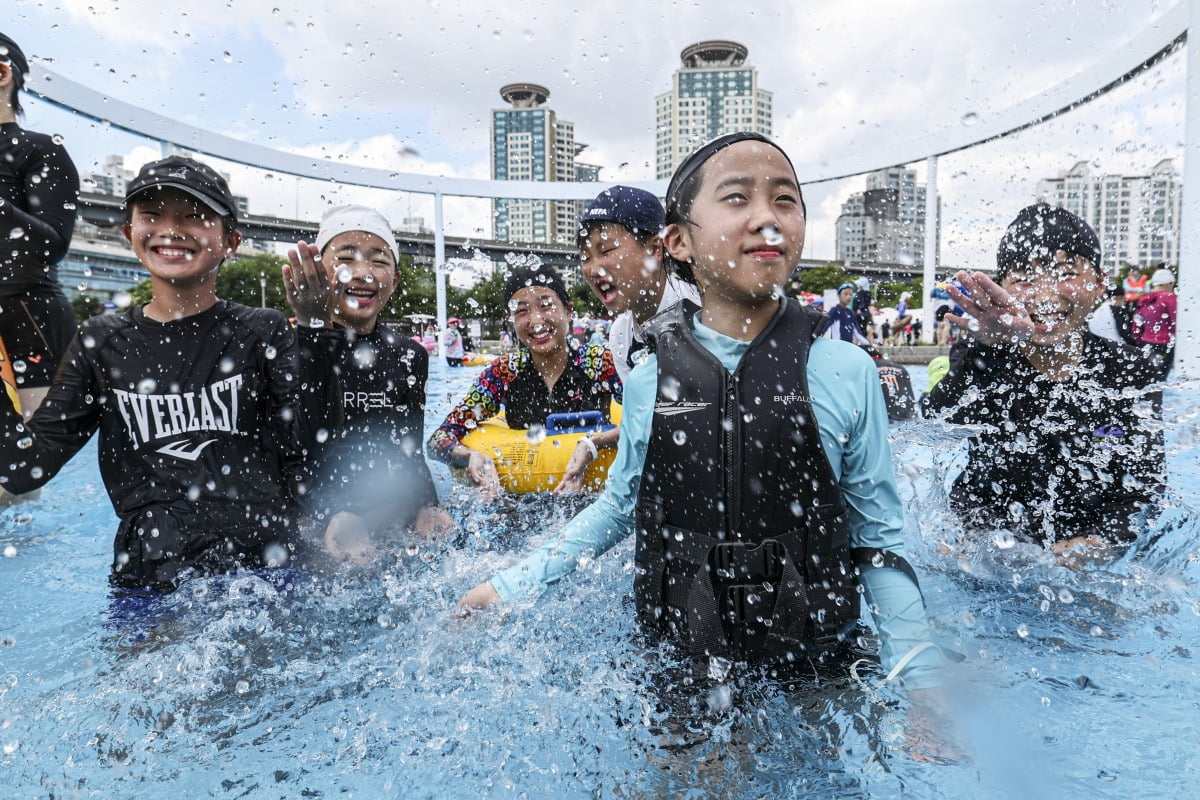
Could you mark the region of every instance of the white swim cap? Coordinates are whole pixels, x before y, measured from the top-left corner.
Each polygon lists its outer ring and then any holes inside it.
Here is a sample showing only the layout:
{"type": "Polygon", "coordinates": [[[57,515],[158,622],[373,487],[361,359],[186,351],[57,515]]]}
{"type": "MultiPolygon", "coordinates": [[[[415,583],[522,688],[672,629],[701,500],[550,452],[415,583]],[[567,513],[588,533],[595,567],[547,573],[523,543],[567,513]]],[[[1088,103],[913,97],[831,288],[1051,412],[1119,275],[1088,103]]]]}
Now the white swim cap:
{"type": "Polygon", "coordinates": [[[326,245],[337,235],[351,231],[360,231],[376,235],[387,244],[397,264],[399,263],[399,253],[395,238],[388,220],[376,210],[362,205],[342,205],[329,208],[321,221],[316,240],[318,249],[323,251],[326,245]]]}
{"type": "Polygon", "coordinates": [[[1154,272],[1150,282],[1152,286],[1156,286],[1175,283],[1175,277],[1168,269],[1160,268],[1154,272]]]}

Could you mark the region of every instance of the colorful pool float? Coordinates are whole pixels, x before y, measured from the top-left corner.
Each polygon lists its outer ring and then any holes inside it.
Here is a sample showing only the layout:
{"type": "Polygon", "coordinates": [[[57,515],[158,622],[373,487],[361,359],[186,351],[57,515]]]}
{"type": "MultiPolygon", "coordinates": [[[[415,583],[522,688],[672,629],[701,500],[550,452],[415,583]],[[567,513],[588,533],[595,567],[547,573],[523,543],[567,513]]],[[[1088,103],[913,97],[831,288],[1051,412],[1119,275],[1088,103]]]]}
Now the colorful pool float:
{"type": "MultiPolygon", "coordinates": [[[[490,455],[495,463],[502,488],[511,493],[523,494],[552,491],[559,483],[580,438],[590,433],[612,429],[620,422],[621,405],[613,403],[610,409],[611,423],[603,423],[599,413],[594,411],[580,414],[555,414],[549,418],[544,432],[509,428],[502,414],[485,420],[461,440],[465,446],[490,455]]],[[[586,471],[583,484],[584,491],[600,491],[616,453],[616,448],[601,449],[586,471]]]]}

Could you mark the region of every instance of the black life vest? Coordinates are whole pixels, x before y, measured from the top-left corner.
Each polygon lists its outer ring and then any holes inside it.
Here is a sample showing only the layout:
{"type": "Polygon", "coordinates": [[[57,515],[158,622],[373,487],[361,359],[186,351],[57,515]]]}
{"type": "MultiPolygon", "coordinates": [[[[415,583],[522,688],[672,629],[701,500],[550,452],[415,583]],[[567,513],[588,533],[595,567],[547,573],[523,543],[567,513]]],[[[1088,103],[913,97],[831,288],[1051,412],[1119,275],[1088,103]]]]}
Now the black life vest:
{"type": "Polygon", "coordinates": [[[686,300],[655,317],[644,329],[658,359],[658,389],[647,454],[638,495],[635,594],[641,624],[685,639],[693,654],[782,655],[828,646],[853,627],[860,616],[855,564],[882,565],[881,551],[863,548],[851,553],[846,505],[821,443],[806,381],[809,346],[825,322],[822,314],[786,299],[773,319],[755,339],[732,374],[694,338],[693,319],[698,307],[686,300]]]}

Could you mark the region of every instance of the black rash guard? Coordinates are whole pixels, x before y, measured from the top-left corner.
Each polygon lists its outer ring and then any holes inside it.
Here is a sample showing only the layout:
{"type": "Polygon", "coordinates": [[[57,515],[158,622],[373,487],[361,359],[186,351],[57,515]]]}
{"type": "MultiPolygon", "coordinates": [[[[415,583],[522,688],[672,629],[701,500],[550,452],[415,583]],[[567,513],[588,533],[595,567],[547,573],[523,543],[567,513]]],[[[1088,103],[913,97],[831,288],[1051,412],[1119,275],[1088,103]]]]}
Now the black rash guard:
{"type": "MultiPolygon", "coordinates": [[[[237,565],[252,567],[284,559],[298,547],[287,479],[301,466],[304,419],[297,413],[300,378],[295,334],[280,312],[222,301],[195,316],[165,323],[150,320],[138,309],[86,320],[72,342],[46,400],[26,425],[7,402],[0,401],[4,429],[0,439],[0,481],[16,494],[33,490],[50,480],[99,428],[99,462],[102,479],[121,523],[114,545],[113,581],[120,585],[172,588],[185,567],[222,571],[237,565]]],[[[326,382],[312,375],[309,390],[321,392],[326,382]]],[[[319,410],[320,402],[305,403],[319,410]]]]}
{"type": "Polygon", "coordinates": [[[17,123],[0,123],[0,271],[0,297],[28,294],[61,294],[56,265],[66,254],[74,228],[80,183],[76,167],[64,148],[47,135],[22,129],[17,123]]]}
{"type": "MultiPolygon", "coordinates": [[[[330,375],[334,401],[333,428],[322,433],[309,429],[316,438],[305,444],[312,457],[307,465],[302,503],[308,516],[323,522],[332,514],[347,510],[363,518],[372,530],[401,529],[410,526],[421,509],[439,505],[434,483],[421,449],[424,436],[428,353],[420,345],[382,324],[371,333],[363,336],[348,329],[318,330],[299,327],[302,369],[305,375],[330,375]]],[[[310,417],[320,418],[322,409],[311,409],[310,417]]],[[[305,397],[320,400],[316,394],[305,397]]]]}
{"type": "Polygon", "coordinates": [[[1165,457],[1160,418],[1161,392],[1154,385],[1153,369],[1141,352],[1085,332],[1082,364],[1069,381],[1054,382],[1041,375],[1021,353],[1005,345],[987,346],[966,338],[951,349],[949,372],[922,401],[923,411],[954,423],[980,425],[983,430],[971,440],[968,464],[956,482],[950,499],[969,524],[1008,528],[1045,542],[1092,534],[1119,543],[1137,538],[1130,518],[1159,493],[1165,478],[1165,457]]]}

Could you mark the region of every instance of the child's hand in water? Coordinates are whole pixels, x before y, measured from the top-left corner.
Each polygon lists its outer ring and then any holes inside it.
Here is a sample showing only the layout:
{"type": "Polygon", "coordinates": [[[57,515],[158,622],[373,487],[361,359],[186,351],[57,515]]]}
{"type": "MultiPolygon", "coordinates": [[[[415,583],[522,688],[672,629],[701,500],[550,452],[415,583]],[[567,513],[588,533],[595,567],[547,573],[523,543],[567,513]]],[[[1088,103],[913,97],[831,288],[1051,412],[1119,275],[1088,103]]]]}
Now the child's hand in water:
{"type": "Polygon", "coordinates": [[[439,507],[427,507],[421,509],[412,525],[412,530],[426,540],[432,540],[452,529],[454,525],[453,518],[443,509],[439,507]]]}
{"type": "Polygon", "coordinates": [[[944,696],[938,689],[909,690],[910,707],[906,727],[904,748],[913,760],[941,764],[971,763],[970,755],[957,740],[955,728],[947,709],[944,696]]]}
{"type": "Polygon", "coordinates": [[[499,477],[493,460],[487,454],[472,450],[470,454],[466,472],[469,479],[473,484],[481,488],[489,498],[494,497],[499,489],[499,477]]]}
{"type": "Polygon", "coordinates": [[[584,478],[588,467],[594,459],[593,450],[586,446],[585,440],[581,438],[570,458],[561,480],[553,490],[553,494],[576,494],[582,491],[584,478]]]}
{"type": "Polygon", "coordinates": [[[500,602],[500,597],[490,582],[485,582],[478,585],[468,592],[457,603],[457,613],[461,616],[468,616],[471,611],[485,609],[500,602]]]}
{"type": "Polygon", "coordinates": [[[359,516],[346,512],[341,512],[332,517],[324,533],[323,541],[326,552],[336,560],[348,559],[359,565],[369,564],[375,556],[375,549],[365,522],[359,516]]]}
{"type": "Polygon", "coordinates": [[[283,281],[288,301],[300,325],[308,327],[318,327],[332,321],[335,292],[324,266],[320,260],[320,250],[314,245],[300,241],[297,247],[288,251],[289,264],[282,266],[283,281]]]}

